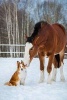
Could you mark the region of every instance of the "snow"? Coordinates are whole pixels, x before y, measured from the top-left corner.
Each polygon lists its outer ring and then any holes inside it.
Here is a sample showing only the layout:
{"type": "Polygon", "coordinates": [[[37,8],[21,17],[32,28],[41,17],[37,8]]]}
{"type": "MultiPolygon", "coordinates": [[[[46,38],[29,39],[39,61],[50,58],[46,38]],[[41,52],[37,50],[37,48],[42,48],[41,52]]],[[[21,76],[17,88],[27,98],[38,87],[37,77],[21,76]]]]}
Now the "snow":
{"type": "MultiPolygon", "coordinates": [[[[30,65],[31,66],[27,68],[27,73],[26,82],[24,86],[23,85],[17,86],[5,86],[4,83],[8,81],[9,81],[10,78],[15,71],[16,69],[16,61],[19,61],[23,59],[24,58],[0,58],[0,100],[67,100],[67,59],[64,59],[64,73],[66,81],[65,82],[61,82],[60,79],[60,71],[58,68],[57,78],[56,82],[52,82],[52,84],[47,84],[47,72],[45,69],[45,77],[46,79],[44,83],[38,83],[40,74],[39,65],[39,60],[38,58],[34,58],[31,63],[30,65]]],[[[47,58],[46,60],[46,66],[47,64],[47,58]]]]}

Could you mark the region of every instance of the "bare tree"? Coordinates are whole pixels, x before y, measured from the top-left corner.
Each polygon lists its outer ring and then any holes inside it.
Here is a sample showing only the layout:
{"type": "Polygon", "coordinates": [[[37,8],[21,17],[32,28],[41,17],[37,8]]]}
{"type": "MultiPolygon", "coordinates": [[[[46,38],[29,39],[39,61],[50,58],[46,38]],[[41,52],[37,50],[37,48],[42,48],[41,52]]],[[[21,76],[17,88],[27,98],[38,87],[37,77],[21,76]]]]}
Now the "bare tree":
{"type": "MultiPolygon", "coordinates": [[[[6,43],[4,44],[25,44],[26,39],[25,41],[24,35],[27,34],[29,37],[32,34],[35,23],[41,20],[48,21],[46,22],[53,23],[58,22],[63,24],[66,28],[67,30],[67,22],[65,14],[66,14],[67,10],[65,12],[65,10],[62,4],[60,3],[62,2],[57,2],[57,0],[53,0],[52,2],[52,0],[42,1],[42,2],[37,0],[36,4],[35,1],[36,0],[2,0],[2,3],[0,5],[0,43],[2,44],[6,43]],[[18,5],[21,4],[21,7],[18,5]]],[[[24,48],[22,47],[17,47],[13,46],[12,48],[11,45],[9,49],[9,47],[3,47],[3,45],[0,49],[0,51],[9,51],[10,53],[8,54],[0,54],[0,56],[7,56],[16,57],[18,56],[19,57],[23,55],[21,54],[22,55],[18,54],[11,54],[12,51],[13,52],[20,52],[24,51],[24,48]]],[[[66,4],[65,5],[67,8],[66,4]]]]}

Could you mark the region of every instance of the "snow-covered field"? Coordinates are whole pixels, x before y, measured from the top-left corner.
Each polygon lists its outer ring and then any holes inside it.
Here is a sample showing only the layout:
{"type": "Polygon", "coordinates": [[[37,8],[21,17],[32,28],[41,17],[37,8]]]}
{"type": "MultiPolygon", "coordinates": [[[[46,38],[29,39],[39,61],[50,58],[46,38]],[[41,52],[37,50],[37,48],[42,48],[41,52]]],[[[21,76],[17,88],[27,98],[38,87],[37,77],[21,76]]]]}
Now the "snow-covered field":
{"type": "MultiPolygon", "coordinates": [[[[23,85],[19,86],[15,87],[16,86],[10,86],[12,87],[6,86],[3,84],[8,81],[9,81],[10,78],[15,71],[16,69],[16,63],[17,59],[19,61],[23,59],[21,58],[0,58],[0,100],[67,100],[67,59],[64,60],[64,73],[66,81],[64,82],[60,82],[60,73],[59,75],[60,70],[58,68],[57,78],[56,82],[52,82],[52,84],[47,84],[47,82],[42,83],[38,83],[40,74],[39,69],[39,59],[35,58],[32,61],[30,65],[31,66],[27,68],[27,75],[26,82],[25,86],[21,86],[23,85]]],[[[45,75],[47,81],[47,73],[45,69],[45,75]]],[[[47,60],[46,61],[47,63],[47,60]]]]}

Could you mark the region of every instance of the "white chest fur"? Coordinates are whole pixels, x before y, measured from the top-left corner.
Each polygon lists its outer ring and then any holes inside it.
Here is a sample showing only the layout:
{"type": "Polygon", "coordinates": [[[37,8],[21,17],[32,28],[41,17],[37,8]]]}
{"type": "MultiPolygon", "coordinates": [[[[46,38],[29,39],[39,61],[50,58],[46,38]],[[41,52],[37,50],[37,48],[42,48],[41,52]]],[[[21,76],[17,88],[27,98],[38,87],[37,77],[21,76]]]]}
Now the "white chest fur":
{"type": "Polygon", "coordinates": [[[25,84],[26,74],[27,76],[27,70],[25,69],[24,68],[21,72],[19,78],[20,76],[20,84],[23,85],[25,84]]]}

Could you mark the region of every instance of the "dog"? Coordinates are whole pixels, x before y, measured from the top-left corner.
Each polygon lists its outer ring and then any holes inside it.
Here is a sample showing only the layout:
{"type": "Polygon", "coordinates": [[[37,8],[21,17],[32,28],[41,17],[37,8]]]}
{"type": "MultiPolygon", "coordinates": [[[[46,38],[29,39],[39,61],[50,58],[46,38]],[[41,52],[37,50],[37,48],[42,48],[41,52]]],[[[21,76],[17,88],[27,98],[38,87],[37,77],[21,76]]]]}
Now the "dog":
{"type": "Polygon", "coordinates": [[[17,69],[13,75],[12,76],[9,82],[5,83],[5,85],[11,86],[24,85],[25,84],[26,74],[27,76],[26,66],[25,66],[23,61],[19,62],[18,60],[17,63],[17,69]]]}

